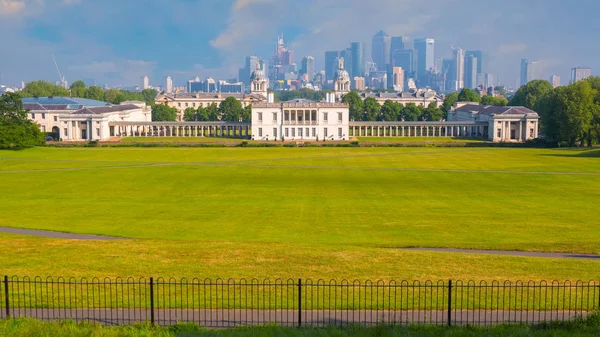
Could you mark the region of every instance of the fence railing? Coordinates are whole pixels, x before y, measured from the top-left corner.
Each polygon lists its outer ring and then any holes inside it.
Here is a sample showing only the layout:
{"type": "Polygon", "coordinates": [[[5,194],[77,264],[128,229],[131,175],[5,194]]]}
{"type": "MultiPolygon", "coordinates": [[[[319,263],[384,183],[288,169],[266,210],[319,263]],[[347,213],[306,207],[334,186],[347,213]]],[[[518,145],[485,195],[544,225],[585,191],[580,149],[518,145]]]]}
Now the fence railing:
{"type": "Polygon", "coordinates": [[[15,317],[29,317],[44,320],[64,320],[85,321],[113,325],[147,322],[159,325],[171,325],[181,322],[191,322],[208,327],[229,327],[271,324],[295,326],[406,324],[461,325],[532,324],[583,317],[600,309],[600,284],[594,281],[586,282],[528,282],[420,281],[347,281],[299,279],[249,280],[149,278],[77,279],[4,276],[0,296],[0,318],[15,317]]]}

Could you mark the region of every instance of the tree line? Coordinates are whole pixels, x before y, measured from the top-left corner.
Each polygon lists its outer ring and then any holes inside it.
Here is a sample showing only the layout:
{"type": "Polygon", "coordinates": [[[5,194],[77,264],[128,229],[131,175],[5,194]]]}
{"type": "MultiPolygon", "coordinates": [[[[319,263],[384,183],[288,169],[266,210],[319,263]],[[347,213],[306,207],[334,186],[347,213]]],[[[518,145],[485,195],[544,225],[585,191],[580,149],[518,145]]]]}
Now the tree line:
{"type": "Polygon", "coordinates": [[[356,91],[352,91],[342,97],[342,102],[347,103],[349,107],[350,120],[355,121],[439,121],[445,118],[443,111],[437,107],[435,102],[430,103],[427,107],[420,106],[413,103],[409,103],[405,105],[391,100],[386,100],[382,106],[374,97],[368,97],[363,100],[356,91]]]}
{"type": "Polygon", "coordinates": [[[554,87],[546,80],[534,80],[521,87],[510,101],[510,106],[524,106],[537,112],[540,116],[540,133],[544,136],[546,141],[558,145],[574,146],[579,145],[585,145],[590,146],[600,143],[600,77],[593,77],[565,86],[554,87]]]}
{"type": "MultiPolygon", "coordinates": [[[[214,103],[207,107],[199,107],[197,108],[189,107],[184,110],[183,121],[219,121],[242,122],[251,122],[252,106],[250,105],[244,108],[239,100],[230,96],[225,99],[218,105],[214,103]]],[[[152,108],[152,121],[176,121],[178,111],[176,108],[158,104],[152,108]]]]}
{"type": "Polygon", "coordinates": [[[4,93],[0,98],[0,149],[23,149],[44,143],[43,136],[38,125],[34,121],[27,119],[27,112],[24,110],[20,95],[16,93],[4,93]]]}
{"type": "Polygon", "coordinates": [[[26,84],[25,88],[19,92],[20,96],[24,98],[29,97],[71,97],[84,98],[101,101],[113,104],[119,104],[125,101],[140,101],[144,102],[148,105],[153,106],[158,92],[154,89],[145,89],[140,92],[136,92],[111,88],[106,90],[98,86],[91,86],[87,87],[83,81],[74,81],[68,90],[60,86],[44,81],[34,81],[26,84]]]}

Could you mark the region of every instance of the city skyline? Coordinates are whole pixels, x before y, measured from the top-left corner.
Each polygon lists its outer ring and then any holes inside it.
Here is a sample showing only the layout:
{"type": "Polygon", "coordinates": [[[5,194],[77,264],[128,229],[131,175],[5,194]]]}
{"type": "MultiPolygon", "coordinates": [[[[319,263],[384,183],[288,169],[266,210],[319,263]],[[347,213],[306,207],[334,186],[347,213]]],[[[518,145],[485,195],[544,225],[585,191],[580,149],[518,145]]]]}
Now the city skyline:
{"type": "MultiPolygon", "coordinates": [[[[151,85],[160,85],[166,76],[171,76],[175,85],[181,85],[194,76],[230,79],[237,76],[248,54],[267,59],[271,56],[277,34],[282,33],[294,51],[296,64],[305,56],[315,57],[315,72],[325,68],[324,51],[329,50],[343,50],[358,41],[370,55],[371,37],[381,29],[391,36],[404,36],[410,43],[417,38],[435,38],[435,59],[452,57],[451,44],[466,50],[484,50],[489,73],[503,74],[498,80],[513,87],[519,78],[519,65],[522,58],[534,60],[544,69],[545,78],[553,73],[568,79],[571,68],[583,65],[596,69],[600,67],[594,56],[598,47],[586,42],[593,38],[594,27],[583,29],[569,13],[591,13],[600,6],[592,3],[569,7],[566,2],[558,1],[520,3],[520,13],[513,13],[506,2],[501,6],[470,1],[464,4],[468,12],[456,7],[453,1],[434,1],[426,10],[406,1],[383,1],[380,9],[352,0],[342,6],[313,1],[303,5],[289,1],[253,0],[226,1],[215,4],[202,1],[174,1],[166,7],[154,1],[124,3],[112,10],[111,0],[99,4],[86,1],[12,0],[0,2],[0,25],[11,48],[0,50],[0,66],[5,84],[17,85],[22,81],[42,79],[54,82],[59,79],[51,57],[55,54],[62,73],[70,83],[78,79],[92,79],[99,83],[133,85],[143,76],[149,76],[151,85]],[[565,24],[572,22],[576,34],[567,34],[551,22],[557,20],[565,24]],[[309,15],[303,25],[289,23],[292,18],[309,15]],[[547,35],[562,41],[560,47],[539,37],[547,35]],[[137,11],[136,6],[143,6],[148,15],[130,16],[137,11]],[[264,21],[264,10],[279,14],[264,21]],[[359,26],[351,24],[356,17],[364,18],[359,26]],[[497,31],[495,23],[501,22],[503,29],[497,31]],[[197,21],[197,13],[202,13],[203,20],[197,21]],[[114,27],[103,25],[109,19],[114,27]],[[188,31],[195,24],[197,29],[188,31]]],[[[372,60],[369,54],[365,62],[372,60]]]]}

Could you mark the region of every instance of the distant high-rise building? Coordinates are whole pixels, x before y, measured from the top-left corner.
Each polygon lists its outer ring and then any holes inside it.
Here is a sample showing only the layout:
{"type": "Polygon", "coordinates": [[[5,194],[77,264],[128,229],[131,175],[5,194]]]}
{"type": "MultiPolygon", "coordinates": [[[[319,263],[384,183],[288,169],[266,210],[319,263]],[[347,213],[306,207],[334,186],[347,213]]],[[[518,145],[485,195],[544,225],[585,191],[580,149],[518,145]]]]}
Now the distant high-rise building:
{"type": "Polygon", "coordinates": [[[476,51],[466,51],[465,56],[466,59],[471,56],[473,56],[478,59],[477,60],[477,70],[476,74],[483,73],[486,71],[484,64],[485,62],[484,56],[483,52],[479,50],[474,50],[476,51]]]}
{"type": "Polygon", "coordinates": [[[592,76],[592,70],[591,68],[583,67],[575,67],[571,69],[571,84],[588,78],[592,76]]]}
{"type": "Polygon", "coordinates": [[[245,62],[245,66],[239,70],[239,74],[238,79],[239,81],[245,83],[243,84],[249,85],[250,83],[250,77],[253,72],[257,69],[259,65],[259,61],[258,57],[254,56],[247,56],[245,62]]]}
{"type": "Polygon", "coordinates": [[[337,71],[337,65],[338,65],[336,61],[340,56],[340,52],[338,51],[326,51],[325,54],[325,64],[326,80],[329,81],[334,79],[335,72],[337,71]]]}
{"type": "Polygon", "coordinates": [[[149,87],[149,80],[148,76],[143,76],[141,79],[141,83],[140,87],[143,91],[143,89],[148,89],[149,87]]]}
{"type": "Polygon", "coordinates": [[[302,63],[301,73],[307,75],[307,78],[309,82],[313,80],[315,73],[315,62],[314,57],[310,56],[307,56],[303,58],[302,63]]]}
{"type": "Polygon", "coordinates": [[[391,67],[391,72],[388,76],[388,88],[392,88],[397,92],[403,92],[404,90],[404,80],[405,82],[404,70],[400,67],[391,67]]]}
{"type": "Polygon", "coordinates": [[[554,88],[556,88],[560,86],[560,76],[556,75],[551,75],[553,76],[550,76],[549,80],[553,87],[554,88]]]}
{"type": "Polygon", "coordinates": [[[477,72],[479,60],[476,56],[471,54],[465,57],[465,76],[464,74],[465,82],[465,88],[473,89],[477,87],[477,76],[478,72],[477,72]]]}
{"type": "Polygon", "coordinates": [[[464,83],[464,79],[465,71],[464,72],[465,64],[465,51],[460,48],[456,48],[453,52],[452,74],[453,76],[452,90],[457,91],[461,90],[465,87],[464,83]]]}
{"type": "Polygon", "coordinates": [[[491,87],[493,88],[497,86],[497,78],[496,74],[488,73],[479,73],[481,74],[477,74],[477,80],[476,87],[481,90],[486,91],[491,87]]]}
{"type": "Polygon", "coordinates": [[[351,42],[351,50],[352,62],[350,68],[352,74],[356,77],[360,77],[364,76],[365,72],[365,64],[364,53],[365,55],[363,44],[360,42],[351,42]]]}
{"type": "Polygon", "coordinates": [[[363,77],[354,77],[354,88],[359,91],[365,91],[366,87],[365,82],[365,78],[363,77]]]}
{"type": "Polygon", "coordinates": [[[417,51],[412,49],[405,49],[403,50],[396,50],[393,55],[393,63],[392,63],[394,67],[400,67],[404,70],[405,82],[410,78],[415,78],[417,71],[417,51]]]}
{"type": "Polygon", "coordinates": [[[454,63],[452,59],[443,59],[442,62],[441,73],[443,85],[443,89],[440,85],[440,90],[441,92],[445,92],[450,91],[452,87],[452,83],[454,83],[454,75],[455,75],[452,70],[453,68],[453,63],[454,63]]]}
{"type": "Polygon", "coordinates": [[[365,63],[365,72],[366,74],[370,74],[377,71],[377,68],[375,62],[371,61],[369,61],[365,63]]]}
{"type": "Polygon", "coordinates": [[[166,93],[172,93],[173,91],[173,81],[171,77],[169,76],[167,76],[165,80],[165,89],[164,89],[166,93]]]}
{"type": "Polygon", "coordinates": [[[243,93],[245,90],[245,85],[243,82],[227,81],[220,80],[218,83],[218,91],[221,93],[243,93]]]}
{"type": "Polygon", "coordinates": [[[405,39],[401,36],[391,37],[390,57],[390,63],[393,63],[394,58],[394,53],[401,50],[405,49],[404,40],[405,39]]]}
{"type": "Polygon", "coordinates": [[[536,62],[533,62],[527,59],[522,59],[521,62],[520,83],[521,87],[522,86],[533,80],[537,78],[536,70],[535,68],[536,62]]]}
{"type": "Polygon", "coordinates": [[[353,58],[352,55],[352,50],[351,48],[347,48],[347,49],[340,51],[340,57],[344,59],[344,62],[345,68],[351,78],[353,78],[352,67],[353,58]]]}
{"type": "Polygon", "coordinates": [[[428,74],[434,71],[435,65],[434,48],[435,44],[435,40],[430,38],[423,38],[414,40],[414,48],[417,52],[417,76],[421,86],[428,85],[427,80],[429,78],[428,74]]]}
{"type": "Polygon", "coordinates": [[[372,39],[372,59],[376,64],[378,71],[385,71],[387,64],[390,64],[391,37],[381,29],[372,39]]]}

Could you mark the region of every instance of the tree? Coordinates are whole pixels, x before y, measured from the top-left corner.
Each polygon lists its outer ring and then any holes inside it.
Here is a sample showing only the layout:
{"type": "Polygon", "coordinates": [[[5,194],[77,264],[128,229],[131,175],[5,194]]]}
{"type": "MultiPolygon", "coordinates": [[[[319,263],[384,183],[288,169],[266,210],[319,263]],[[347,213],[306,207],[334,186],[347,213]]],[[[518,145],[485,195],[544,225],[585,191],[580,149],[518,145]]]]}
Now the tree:
{"type": "Polygon", "coordinates": [[[68,91],[64,88],[60,86],[44,81],[35,81],[33,82],[29,82],[22,91],[19,92],[20,96],[24,98],[27,97],[35,97],[64,96],[68,96],[68,91]]]}
{"type": "Polygon", "coordinates": [[[538,100],[546,94],[552,91],[553,87],[548,81],[542,80],[534,80],[529,82],[525,85],[518,89],[514,96],[509,103],[510,106],[522,106],[526,107],[533,110],[538,100]]]}
{"type": "Polygon", "coordinates": [[[119,104],[122,102],[121,99],[123,95],[120,90],[112,88],[108,89],[104,92],[104,101],[113,104],[119,104]]]}
{"type": "Polygon", "coordinates": [[[347,103],[349,106],[349,116],[351,121],[360,121],[364,112],[364,105],[363,101],[357,92],[352,91],[347,94],[343,96],[342,101],[343,103],[347,103]]]}
{"type": "Polygon", "coordinates": [[[417,106],[415,103],[407,103],[405,107],[402,110],[402,117],[403,115],[405,121],[419,121],[421,118],[422,111],[417,106]]]}
{"type": "Polygon", "coordinates": [[[508,101],[503,97],[496,97],[489,95],[487,95],[482,97],[481,104],[485,105],[500,106],[504,106],[508,105],[508,101]]]}
{"type": "Polygon", "coordinates": [[[208,121],[219,121],[221,117],[221,115],[219,111],[219,108],[216,103],[213,103],[205,109],[208,117],[208,121]]]}
{"type": "Polygon", "coordinates": [[[367,97],[364,101],[364,109],[363,120],[366,121],[375,121],[378,119],[380,112],[381,106],[374,97],[367,97]]]}
{"type": "Polygon", "coordinates": [[[85,83],[82,81],[78,80],[78,81],[73,82],[70,88],[70,91],[71,97],[77,97],[84,98],[86,95],[86,91],[87,91],[85,83]]]}
{"type": "Polygon", "coordinates": [[[507,93],[507,89],[503,86],[496,86],[493,88],[495,92],[499,93],[501,95],[506,97],[507,93]]]}
{"type": "Polygon", "coordinates": [[[252,114],[252,105],[250,104],[244,108],[242,112],[242,121],[245,122],[251,122],[252,114]]]}
{"type": "Polygon", "coordinates": [[[192,107],[185,108],[183,120],[184,119],[186,121],[197,121],[197,110],[192,107]]]}
{"type": "Polygon", "coordinates": [[[481,101],[481,96],[477,93],[468,88],[463,88],[459,94],[458,95],[458,102],[471,102],[480,103],[481,101]]]}
{"type": "Polygon", "coordinates": [[[156,98],[158,93],[156,89],[149,89],[151,88],[142,90],[141,95],[141,100],[147,104],[147,105],[152,106],[155,104],[156,98]]]}
{"type": "Polygon", "coordinates": [[[441,121],[444,117],[444,115],[442,111],[437,107],[437,103],[435,102],[431,102],[426,109],[423,110],[422,119],[429,121],[441,121]]]}
{"type": "Polygon", "coordinates": [[[22,149],[35,146],[43,143],[43,136],[37,124],[27,118],[27,113],[23,108],[20,95],[15,93],[5,93],[0,98],[0,149],[22,149]]]}
{"type": "Polygon", "coordinates": [[[99,101],[103,101],[104,99],[104,90],[100,87],[96,86],[92,86],[88,88],[86,92],[85,97],[86,98],[99,101]]]}
{"type": "Polygon", "coordinates": [[[169,107],[165,105],[157,104],[152,107],[152,121],[176,121],[177,117],[177,109],[173,107],[169,107]]]}
{"type": "Polygon", "coordinates": [[[454,104],[458,101],[458,97],[459,93],[458,92],[454,92],[446,96],[442,105],[441,110],[446,113],[448,113],[451,109],[454,104]]]}
{"type": "Polygon", "coordinates": [[[219,110],[222,116],[222,120],[227,121],[238,122],[242,119],[242,115],[243,109],[241,102],[232,96],[228,97],[220,103],[219,110]]]}
{"type": "Polygon", "coordinates": [[[386,100],[382,106],[380,110],[380,117],[379,119],[383,121],[396,121],[400,119],[401,115],[401,111],[403,106],[399,103],[390,100],[386,100]]]}

